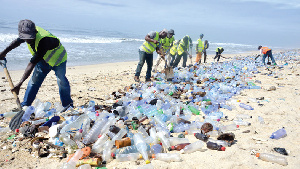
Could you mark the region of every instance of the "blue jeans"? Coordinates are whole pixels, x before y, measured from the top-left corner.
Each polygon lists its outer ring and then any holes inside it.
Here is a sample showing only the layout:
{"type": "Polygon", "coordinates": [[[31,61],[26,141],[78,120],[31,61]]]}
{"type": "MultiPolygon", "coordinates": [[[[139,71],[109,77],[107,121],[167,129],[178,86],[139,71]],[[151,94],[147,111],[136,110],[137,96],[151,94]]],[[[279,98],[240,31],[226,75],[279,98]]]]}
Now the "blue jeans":
{"type": "Polygon", "coordinates": [[[182,57],[183,59],[182,67],[186,67],[187,58],[187,54],[184,52],[183,54],[179,55],[177,55],[173,64],[173,67],[177,67],[182,57]]]}
{"type": "Polygon", "coordinates": [[[271,50],[269,51],[265,54],[263,55],[262,60],[262,61],[265,66],[265,60],[268,55],[271,59],[272,61],[272,63],[276,63],[274,57],[272,55],[272,51],[271,50]]]}
{"type": "Polygon", "coordinates": [[[149,54],[143,51],[139,50],[139,63],[138,63],[135,76],[138,76],[139,77],[143,66],[146,60],[147,64],[147,66],[146,79],[150,79],[151,75],[151,73],[153,62],[153,53],[151,54],[149,54]]]}
{"type": "Polygon", "coordinates": [[[24,96],[24,101],[20,104],[23,106],[30,106],[34,100],[39,89],[44,80],[48,73],[52,70],[54,70],[57,78],[57,82],[59,87],[59,93],[63,108],[64,107],[68,106],[68,105],[73,103],[72,98],[71,100],[70,87],[69,82],[65,75],[66,73],[66,61],[57,66],[52,67],[43,60],[40,60],[35,67],[34,71],[31,78],[29,82],[24,96]]]}

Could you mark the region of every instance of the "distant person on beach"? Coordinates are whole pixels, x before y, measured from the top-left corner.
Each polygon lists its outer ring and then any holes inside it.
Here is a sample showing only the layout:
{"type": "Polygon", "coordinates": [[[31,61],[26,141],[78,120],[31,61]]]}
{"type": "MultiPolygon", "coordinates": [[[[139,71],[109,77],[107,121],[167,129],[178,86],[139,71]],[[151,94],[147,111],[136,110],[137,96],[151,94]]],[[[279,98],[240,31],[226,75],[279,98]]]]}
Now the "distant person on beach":
{"type": "Polygon", "coordinates": [[[65,75],[66,71],[67,53],[65,49],[60,42],[58,38],[46,30],[42,28],[34,25],[36,24],[30,20],[20,20],[18,27],[19,37],[10,44],[5,50],[0,53],[0,59],[5,59],[7,53],[19,46],[23,43],[26,42],[28,46],[29,50],[33,56],[28,64],[22,77],[19,83],[16,84],[12,90],[19,94],[20,88],[25,80],[29,77],[34,68],[35,69],[31,78],[29,82],[24,96],[24,101],[20,104],[23,106],[30,106],[34,100],[39,89],[45,78],[50,71],[54,70],[59,88],[59,92],[61,101],[63,106],[65,107],[69,105],[73,106],[73,102],[71,98],[69,82],[65,75]]]}
{"type": "Polygon", "coordinates": [[[203,42],[202,41],[204,35],[202,34],[200,34],[200,38],[196,41],[198,41],[197,45],[195,49],[196,49],[196,63],[200,64],[201,62],[202,53],[204,46],[203,42]]]}
{"type": "Polygon", "coordinates": [[[258,50],[260,50],[260,55],[258,57],[263,54],[263,56],[262,61],[264,65],[266,65],[265,62],[266,57],[270,57],[272,61],[273,66],[274,65],[277,65],[274,58],[272,54],[272,50],[267,47],[264,47],[260,46],[259,45],[258,50]]]}
{"type": "Polygon", "coordinates": [[[221,55],[224,51],[224,48],[222,47],[217,47],[216,52],[216,56],[213,58],[218,60],[216,61],[219,62],[220,57],[227,58],[221,55]]]}
{"type": "Polygon", "coordinates": [[[177,55],[174,62],[173,67],[177,67],[182,57],[183,59],[182,67],[186,67],[187,57],[188,54],[191,59],[192,57],[192,55],[188,53],[189,47],[192,47],[192,42],[191,38],[187,35],[185,36],[181,39],[177,49],[177,55]]]}
{"type": "MultiPolygon", "coordinates": [[[[209,44],[207,40],[206,39],[203,43],[203,53],[204,59],[204,63],[206,63],[207,54],[206,50],[209,48],[209,44]]],[[[200,64],[201,62],[201,57],[200,59],[200,64]]]]}
{"type": "Polygon", "coordinates": [[[141,81],[139,77],[143,66],[146,60],[147,64],[146,81],[146,82],[151,81],[151,73],[153,62],[153,53],[155,50],[158,54],[162,54],[160,50],[159,50],[161,43],[161,39],[165,38],[166,37],[168,32],[167,29],[163,29],[162,31],[158,32],[152,31],[150,32],[146,35],[144,43],[140,46],[139,51],[139,63],[138,63],[134,79],[137,82],[141,81]]]}
{"type": "Polygon", "coordinates": [[[174,36],[175,34],[173,29],[170,29],[168,32],[168,34],[166,38],[162,39],[162,45],[163,51],[163,55],[158,55],[155,66],[154,67],[152,71],[155,72],[156,72],[159,64],[160,64],[161,60],[168,59],[164,57],[167,55],[169,55],[170,51],[170,49],[172,46],[175,39],[174,36]]]}

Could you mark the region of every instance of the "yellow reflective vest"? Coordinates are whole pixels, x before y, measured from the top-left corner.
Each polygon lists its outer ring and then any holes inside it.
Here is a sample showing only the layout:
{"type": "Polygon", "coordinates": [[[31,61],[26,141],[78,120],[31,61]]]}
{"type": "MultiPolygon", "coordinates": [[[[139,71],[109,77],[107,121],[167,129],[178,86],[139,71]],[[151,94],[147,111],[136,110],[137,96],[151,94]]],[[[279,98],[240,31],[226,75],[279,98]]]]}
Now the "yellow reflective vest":
{"type": "Polygon", "coordinates": [[[176,56],[178,46],[178,42],[174,41],[173,40],[173,45],[170,49],[170,54],[174,56],[175,54],[176,56]]]}
{"type": "MultiPolygon", "coordinates": [[[[47,64],[48,63],[51,66],[59,66],[59,65],[67,60],[67,53],[65,49],[59,41],[59,46],[54,49],[50,50],[49,49],[43,57],[43,58],[47,64]]],[[[40,27],[36,26],[36,30],[38,31],[36,35],[35,42],[35,49],[32,49],[31,45],[29,44],[28,43],[28,47],[32,55],[34,56],[37,50],[40,40],[44,38],[45,37],[50,37],[55,38],[59,40],[56,36],[53,35],[48,31],[40,27]]]]}
{"type": "Polygon", "coordinates": [[[179,44],[177,49],[178,55],[182,55],[187,49],[188,51],[189,42],[188,40],[188,44],[185,44],[183,40],[181,40],[179,44]]]}
{"type": "Polygon", "coordinates": [[[173,43],[175,39],[173,35],[172,38],[165,37],[167,38],[162,39],[162,46],[165,51],[169,49],[170,48],[172,43],[173,43]]]}
{"type": "MultiPolygon", "coordinates": [[[[153,53],[156,49],[156,47],[160,44],[156,44],[152,42],[149,42],[145,40],[141,47],[143,50],[144,51],[149,54],[153,53]]],[[[155,40],[159,41],[159,32],[156,32],[156,35],[154,39],[155,40]]]]}
{"type": "Polygon", "coordinates": [[[220,52],[219,51],[221,52],[219,54],[223,53],[222,52],[223,47],[217,47],[216,52],[220,52]]]}
{"type": "Polygon", "coordinates": [[[198,42],[198,43],[196,47],[196,51],[198,52],[202,52],[204,47],[204,42],[202,42],[202,41],[199,37],[198,42]]]}

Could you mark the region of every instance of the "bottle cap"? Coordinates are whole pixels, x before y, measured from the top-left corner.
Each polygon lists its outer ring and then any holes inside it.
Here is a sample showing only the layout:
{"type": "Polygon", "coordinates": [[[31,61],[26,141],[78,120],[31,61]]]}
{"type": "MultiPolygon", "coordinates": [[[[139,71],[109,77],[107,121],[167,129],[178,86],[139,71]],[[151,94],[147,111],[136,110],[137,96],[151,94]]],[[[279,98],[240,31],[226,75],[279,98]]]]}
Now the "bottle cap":
{"type": "Polygon", "coordinates": [[[239,128],[239,125],[236,125],[237,128],[239,128]]]}
{"type": "Polygon", "coordinates": [[[259,157],[260,155],[260,153],[256,153],[256,157],[259,157]]]}
{"type": "Polygon", "coordinates": [[[19,131],[19,129],[17,129],[14,131],[18,133],[19,131]]]}
{"type": "Polygon", "coordinates": [[[152,158],[155,158],[155,154],[152,154],[152,158]]]}
{"type": "Polygon", "coordinates": [[[99,138],[103,135],[98,135],[98,139],[99,138]]]}
{"type": "Polygon", "coordinates": [[[249,117],[252,118],[252,116],[249,117]]]}
{"type": "Polygon", "coordinates": [[[184,152],[183,148],[182,150],[181,148],[180,153],[183,154],[184,152]]]}
{"type": "Polygon", "coordinates": [[[114,159],[115,155],[114,153],[113,153],[111,153],[111,157],[113,157],[114,159]]]}
{"type": "Polygon", "coordinates": [[[79,133],[82,133],[84,131],[81,129],[79,129],[79,133]]]}
{"type": "Polygon", "coordinates": [[[271,135],[270,138],[273,139],[274,139],[274,135],[271,135]]]}
{"type": "Polygon", "coordinates": [[[144,161],[146,162],[146,164],[152,163],[148,160],[144,161]]]}
{"type": "Polygon", "coordinates": [[[5,114],[0,114],[0,117],[3,117],[4,115],[5,114]]]}
{"type": "Polygon", "coordinates": [[[94,115],[99,116],[99,113],[98,112],[94,115]]]}
{"type": "Polygon", "coordinates": [[[143,158],[142,154],[139,154],[139,159],[142,159],[143,158]]]}
{"type": "Polygon", "coordinates": [[[221,147],[221,151],[225,151],[227,149],[225,147],[221,147]]]}
{"type": "Polygon", "coordinates": [[[175,148],[175,146],[171,146],[171,149],[174,150],[175,148]]]}

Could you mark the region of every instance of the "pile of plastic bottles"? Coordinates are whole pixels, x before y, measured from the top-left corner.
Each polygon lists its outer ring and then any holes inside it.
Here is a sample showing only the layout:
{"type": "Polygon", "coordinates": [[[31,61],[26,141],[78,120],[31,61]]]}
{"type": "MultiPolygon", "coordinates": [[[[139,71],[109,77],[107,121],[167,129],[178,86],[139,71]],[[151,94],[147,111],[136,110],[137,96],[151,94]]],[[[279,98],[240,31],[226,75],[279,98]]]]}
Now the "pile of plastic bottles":
{"type": "MultiPolygon", "coordinates": [[[[81,159],[87,155],[80,149],[90,146],[92,153],[101,154],[103,164],[108,163],[114,159],[118,161],[137,161],[142,157],[148,165],[151,158],[168,162],[181,160],[180,152],[184,154],[202,150],[206,148],[214,150],[225,151],[226,147],[231,146],[230,141],[211,139],[223,133],[233,132],[240,126],[247,126],[252,125],[245,120],[253,117],[243,114],[238,115],[232,123],[224,126],[220,120],[225,117],[221,109],[233,110],[237,105],[247,110],[254,110],[251,106],[240,102],[232,97],[239,94],[243,89],[261,89],[251,77],[258,73],[257,66],[261,66],[261,62],[254,62],[254,56],[247,57],[237,57],[232,60],[221,63],[214,63],[203,65],[195,65],[188,68],[174,69],[175,74],[171,83],[164,80],[164,74],[158,73],[154,76],[158,81],[147,83],[132,84],[124,93],[109,109],[95,105],[95,101],[90,101],[87,106],[83,107],[70,108],[64,112],[62,106],[56,103],[51,110],[51,103],[37,100],[34,106],[29,106],[22,117],[22,121],[30,121],[34,124],[42,124],[49,127],[49,141],[58,146],[63,146],[67,148],[70,154],[77,152],[61,168],[72,169],[79,165],[83,168],[90,168],[90,165],[98,165],[98,160],[92,160],[87,164],[81,159]],[[174,133],[190,135],[194,135],[199,141],[191,143],[187,138],[173,137],[174,133]],[[208,123],[212,125],[212,129],[204,132],[202,125],[208,123]],[[168,153],[166,152],[179,150],[180,153],[168,153]],[[33,115],[40,120],[31,121],[33,115]],[[199,118],[192,118],[200,114],[199,118]]],[[[289,57],[290,53],[293,57],[300,54],[299,52],[273,54],[276,59],[285,62],[297,59],[289,57]]],[[[14,111],[1,115],[7,117],[14,117],[14,111]]],[[[260,124],[265,122],[259,117],[260,124]]],[[[279,135],[271,136],[277,139],[279,135]]]]}

